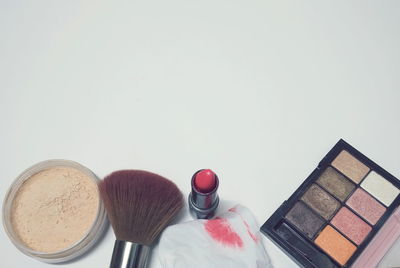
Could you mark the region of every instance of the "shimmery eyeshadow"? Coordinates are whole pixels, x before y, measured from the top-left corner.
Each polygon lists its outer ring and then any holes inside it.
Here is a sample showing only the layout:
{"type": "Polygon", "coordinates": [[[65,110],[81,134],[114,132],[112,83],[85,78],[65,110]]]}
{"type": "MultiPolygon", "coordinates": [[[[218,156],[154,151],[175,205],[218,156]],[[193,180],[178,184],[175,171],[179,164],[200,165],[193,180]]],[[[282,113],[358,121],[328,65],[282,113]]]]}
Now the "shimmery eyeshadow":
{"type": "Polygon", "coordinates": [[[303,201],[317,212],[325,219],[329,219],[339,207],[341,204],[316,184],[312,184],[306,192],[301,198],[303,201]]]}
{"type": "Polygon", "coordinates": [[[317,183],[340,200],[344,201],[353,190],[355,187],[355,185],[345,177],[334,169],[335,168],[329,167],[320,175],[320,176],[317,181],[317,183]]]}
{"type": "Polygon", "coordinates": [[[344,150],[339,153],[339,154],[334,160],[331,165],[337,169],[356,183],[360,183],[361,181],[369,171],[370,169],[352,155],[345,150],[344,150]]]}
{"type": "Polygon", "coordinates": [[[378,202],[371,196],[366,192],[360,188],[355,191],[347,201],[346,204],[360,215],[366,220],[373,225],[377,223],[377,222],[385,212],[386,208],[378,202]]]}
{"type": "Polygon", "coordinates": [[[361,184],[361,187],[365,189],[368,192],[380,201],[386,206],[390,206],[391,204],[398,195],[400,190],[380,175],[374,171],[371,171],[361,184]]]}
{"type": "Polygon", "coordinates": [[[335,227],[349,238],[359,246],[372,229],[371,227],[360,218],[348,209],[346,207],[342,207],[332,220],[331,223],[335,227]]]}
{"type": "Polygon", "coordinates": [[[300,202],[297,202],[285,217],[288,221],[294,225],[299,229],[305,233],[309,238],[313,238],[322,226],[324,223],[324,221],[312,212],[307,206],[300,202]]]}
{"type": "Polygon", "coordinates": [[[353,255],[357,248],[348,240],[337,231],[328,225],[323,230],[316,239],[315,242],[318,246],[328,254],[340,264],[344,266],[352,255],[353,255]]]}

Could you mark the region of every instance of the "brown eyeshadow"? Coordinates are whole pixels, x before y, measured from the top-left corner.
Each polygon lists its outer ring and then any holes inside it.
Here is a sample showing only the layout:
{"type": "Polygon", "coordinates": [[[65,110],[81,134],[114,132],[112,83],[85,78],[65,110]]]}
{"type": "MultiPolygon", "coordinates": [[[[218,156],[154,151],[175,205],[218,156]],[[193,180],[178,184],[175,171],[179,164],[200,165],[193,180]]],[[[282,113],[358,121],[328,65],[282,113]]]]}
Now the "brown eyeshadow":
{"type": "Polygon", "coordinates": [[[366,175],[369,171],[370,169],[356,158],[348,152],[346,150],[342,150],[332,163],[332,166],[339,170],[341,172],[357,184],[361,182],[361,181],[366,175]]]}
{"type": "Polygon", "coordinates": [[[333,168],[332,167],[328,167],[320,176],[317,181],[318,184],[337,198],[342,201],[344,201],[350,194],[354,189],[355,185],[344,176],[337,171],[333,168]]]}
{"type": "Polygon", "coordinates": [[[310,238],[313,238],[323,225],[324,221],[319,217],[310,209],[304,204],[300,202],[297,202],[285,217],[286,219],[304,233],[310,238]]]}
{"type": "Polygon", "coordinates": [[[312,184],[306,192],[301,198],[304,202],[318,213],[325,219],[330,219],[331,217],[340,206],[340,203],[320,187],[316,184],[312,184]]]}

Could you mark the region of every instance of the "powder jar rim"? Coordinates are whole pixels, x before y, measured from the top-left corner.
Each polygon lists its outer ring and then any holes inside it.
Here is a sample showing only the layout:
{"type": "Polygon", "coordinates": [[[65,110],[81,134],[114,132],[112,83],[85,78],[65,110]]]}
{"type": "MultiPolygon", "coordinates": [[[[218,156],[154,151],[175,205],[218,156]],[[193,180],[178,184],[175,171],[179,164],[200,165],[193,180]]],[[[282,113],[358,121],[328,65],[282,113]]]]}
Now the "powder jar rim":
{"type": "Polygon", "coordinates": [[[11,212],[14,199],[19,189],[26,180],[41,171],[56,167],[68,167],[76,169],[82,172],[90,178],[97,185],[100,180],[91,170],[80,164],[71,160],[57,159],[53,159],[40,162],[24,170],[13,182],[6,194],[3,202],[2,213],[2,218],[3,226],[11,242],[23,253],[40,261],[48,263],[59,263],[69,261],[82,255],[95,245],[98,240],[102,237],[105,232],[108,222],[104,205],[100,197],[96,215],[91,227],[82,238],[69,247],[59,251],[50,253],[42,252],[38,252],[27,247],[23,242],[19,240],[13,229],[11,221],[11,212]]]}

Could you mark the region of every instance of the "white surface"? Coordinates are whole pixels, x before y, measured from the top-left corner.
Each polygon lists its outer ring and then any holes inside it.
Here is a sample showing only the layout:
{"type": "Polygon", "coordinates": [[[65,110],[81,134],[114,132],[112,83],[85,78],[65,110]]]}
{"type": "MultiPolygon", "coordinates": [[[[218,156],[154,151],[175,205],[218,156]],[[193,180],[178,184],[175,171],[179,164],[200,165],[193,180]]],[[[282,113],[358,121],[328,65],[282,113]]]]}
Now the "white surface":
{"type": "MultiPolygon", "coordinates": [[[[400,51],[400,1],[310,1],[306,2],[214,0],[124,1],[28,1],[2,0],[0,4],[0,156],[1,198],[16,176],[27,167],[45,159],[56,158],[72,159],[89,167],[101,177],[116,169],[127,168],[147,169],[174,179],[186,196],[190,188],[189,180],[194,171],[205,167],[215,169],[221,180],[219,193],[224,206],[238,202],[250,208],[255,214],[260,224],[296,189],[339,138],[344,138],[393,174],[400,177],[399,153],[400,149],[400,51]]],[[[104,240],[86,256],[65,266],[74,268],[107,267],[113,247],[113,234],[110,229],[104,240]]],[[[51,266],[26,257],[13,247],[2,230],[0,237],[1,267],[14,268],[51,266]]],[[[281,268],[297,266],[268,240],[263,240],[276,267],[281,268]]],[[[156,250],[149,267],[159,267],[156,250]]],[[[400,266],[399,260],[390,263],[400,266]]]]}

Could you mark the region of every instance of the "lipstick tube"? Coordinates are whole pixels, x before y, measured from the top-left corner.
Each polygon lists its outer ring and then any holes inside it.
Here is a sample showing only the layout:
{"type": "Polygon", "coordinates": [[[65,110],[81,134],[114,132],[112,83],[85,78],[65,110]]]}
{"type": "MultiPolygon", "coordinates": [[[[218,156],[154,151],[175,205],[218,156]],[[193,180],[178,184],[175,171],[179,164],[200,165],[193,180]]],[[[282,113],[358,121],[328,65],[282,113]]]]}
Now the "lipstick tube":
{"type": "Polygon", "coordinates": [[[219,180],[216,174],[213,173],[215,182],[212,188],[205,191],[197,188],[195,183],[196,177],[198,173],[204,170],[203,168],[195,173],[192,177],[191,182],[191,187],[192,189],[189,195],[189,208],[191,213],[193,217],[200,219],[209,219],[213,217],[217,208],[219,203],[219,199],[217,191],[219,184],[219,180]]]}

